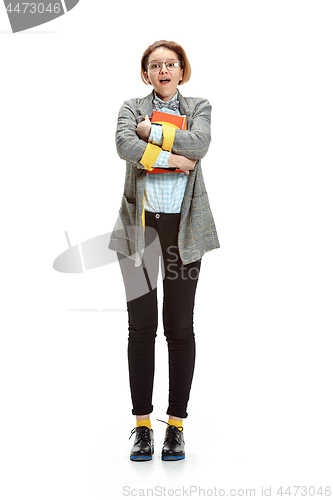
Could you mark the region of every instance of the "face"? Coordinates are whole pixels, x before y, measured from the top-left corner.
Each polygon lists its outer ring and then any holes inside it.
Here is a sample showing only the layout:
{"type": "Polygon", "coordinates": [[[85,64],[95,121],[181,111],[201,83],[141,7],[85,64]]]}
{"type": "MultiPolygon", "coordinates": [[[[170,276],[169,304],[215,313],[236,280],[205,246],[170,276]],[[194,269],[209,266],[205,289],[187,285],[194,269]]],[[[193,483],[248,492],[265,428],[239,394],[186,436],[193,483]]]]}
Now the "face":
{"type": "MultiPolygon", "coordinates": [[[[168,69],[164,63],[158,71],[151,71],[152,64],[148,64],[148,69],[145,73],[146,78],[148,83],[152,84],[158,97],[164,101],[168,101],[176,94],[179,81],[181,81],[183,77],[183,69],[179,66],[173,70],[168,69]]],[[[148,59],[148,63],[153,61],[160,62],[164,62],[170,60],[179,61],[179,57],[177,53],[164,47],[160,47],[151,53],[148,59]]]]}

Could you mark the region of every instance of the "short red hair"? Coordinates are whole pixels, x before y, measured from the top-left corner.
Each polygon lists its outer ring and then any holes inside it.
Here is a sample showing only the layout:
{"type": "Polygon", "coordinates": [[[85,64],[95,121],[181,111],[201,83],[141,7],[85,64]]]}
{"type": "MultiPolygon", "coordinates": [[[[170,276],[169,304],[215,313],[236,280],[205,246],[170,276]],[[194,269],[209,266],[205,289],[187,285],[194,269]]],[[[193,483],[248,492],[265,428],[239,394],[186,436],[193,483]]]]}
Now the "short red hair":
{"type": "Polygon", "coordinates": [[[154,43],[147,48],[143,54],[141,61],[141,77],[145,84],[149,84],[145,77],[145,73],[147,70],[147,65],[149,57],[152,52],[158,48],[163,47],[173,51],[178,55],[181,62],[181,67],[183,70],[183,78],[179,84],[180,85],[184,84],[190,79],[191,73],[191,67],[185,51],[182,46],[172,41],[161,40],[154,43]]]}

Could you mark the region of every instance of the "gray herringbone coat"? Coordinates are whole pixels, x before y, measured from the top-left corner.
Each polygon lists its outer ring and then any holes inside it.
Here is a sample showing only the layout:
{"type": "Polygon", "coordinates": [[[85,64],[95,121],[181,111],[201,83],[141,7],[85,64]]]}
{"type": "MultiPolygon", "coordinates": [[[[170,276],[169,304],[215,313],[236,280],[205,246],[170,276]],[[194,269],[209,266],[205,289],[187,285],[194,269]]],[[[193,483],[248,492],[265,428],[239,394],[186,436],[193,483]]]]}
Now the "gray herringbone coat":
{"type": "MultiPolygon", "coordinates": [[[[197,161],[195,168],[189,175],[182,205],[178,239],[179,254],[184,265],[202,258],[203,254],[220,246],[204,182],[201,166],[201,160],[207,152],[211,139],[210,129],[211,113],[211,106],[207,100],[199,98],[185,98],[178,93],[180,114],[187,116],[187,131],[176,130],[172,152],[197,161]]],[[[126,173],[124,191],[117,221],[110,238],[109,248],[133,259],[137,268],[141,263],[145,244],[142,220],[144,191],[147,172],[140,163],[147,143],[139,138],[136,132],[136,127],[147,115],[151,117],[153,110],[153,104],[154,92],[145,97],[124,101],[119,113],[116,134],[116,145],[119,156],[126,161],[126,173]]]]}

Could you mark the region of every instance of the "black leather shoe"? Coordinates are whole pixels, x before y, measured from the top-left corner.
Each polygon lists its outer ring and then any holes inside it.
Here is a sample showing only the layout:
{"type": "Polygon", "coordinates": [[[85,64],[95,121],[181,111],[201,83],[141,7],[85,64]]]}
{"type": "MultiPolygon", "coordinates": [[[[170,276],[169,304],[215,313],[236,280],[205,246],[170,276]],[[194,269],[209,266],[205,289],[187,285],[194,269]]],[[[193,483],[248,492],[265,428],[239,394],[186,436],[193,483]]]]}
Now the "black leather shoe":
{"type": "Polygon", "coordinates": [[[166,430],[165,439],[163,445],[161,456],[162,460],[168,461],[175,460],[180,460],[185,458],[185,444],[183,432],[183,427],[177,427],[173,425],[168,425],[166,430]]]}
{"type": "Polygon", "coordinates": [[[154,437],[153,430],[148,428],[147,426],[139,426],[134,428],[131,432],[129,440],[136,431],[136,435],[133,447],[132,447],[130,455],[130,460],[137,461],[146,461],[151,460],[154,452],[154,437]]]}

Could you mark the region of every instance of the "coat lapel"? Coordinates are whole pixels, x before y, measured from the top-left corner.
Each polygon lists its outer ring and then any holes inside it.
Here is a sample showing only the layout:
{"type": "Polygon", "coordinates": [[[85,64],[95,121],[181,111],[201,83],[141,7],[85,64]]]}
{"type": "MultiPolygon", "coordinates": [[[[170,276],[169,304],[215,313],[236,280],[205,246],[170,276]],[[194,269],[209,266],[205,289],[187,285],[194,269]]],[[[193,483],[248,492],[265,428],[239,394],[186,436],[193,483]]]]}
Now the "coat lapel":
{"type": "Polygon", "coordinates": [[[138,109],[138,114],[144,118],[147,114],[150,118],[151,117],[153,112],[153,100],[154,96],[153,92],[143,99],[138,109]]]}
{"type": "Polygon", "coordinates": [[[190,130],[192,125],[192,115],[190,110],[188,106],[185,98],[181,95],[179,91],[178,90],[179,109],[180,114],[182,115],[186,115],[187,119],[187,129],[190,130]]]}

